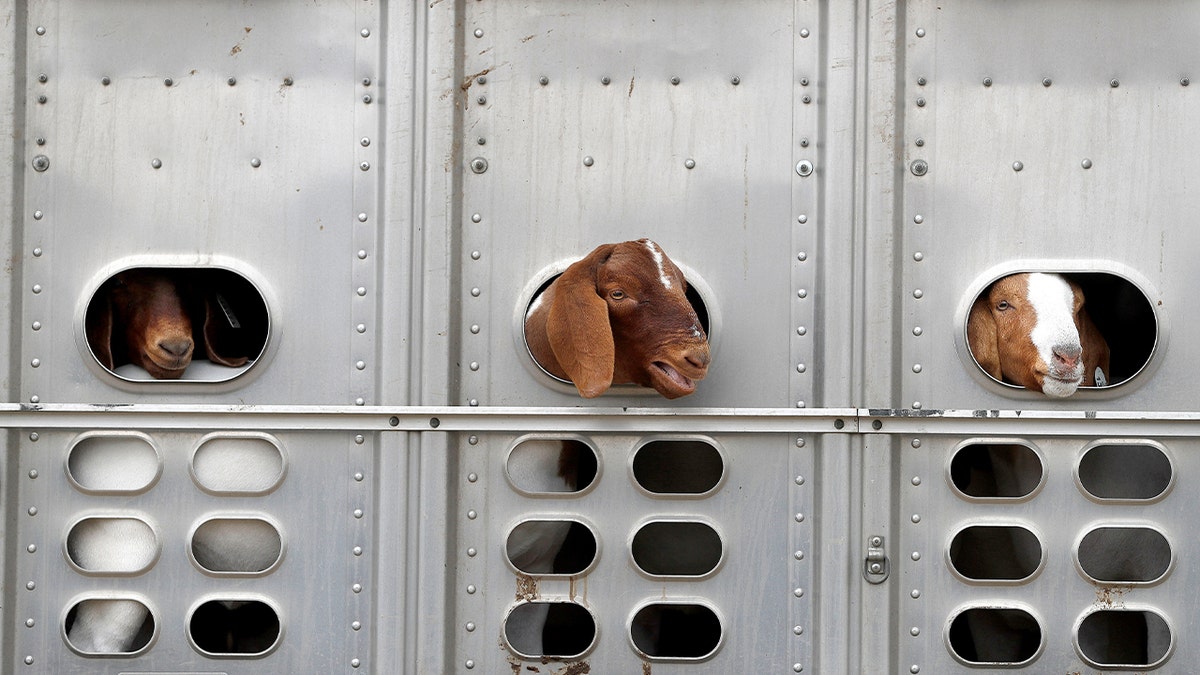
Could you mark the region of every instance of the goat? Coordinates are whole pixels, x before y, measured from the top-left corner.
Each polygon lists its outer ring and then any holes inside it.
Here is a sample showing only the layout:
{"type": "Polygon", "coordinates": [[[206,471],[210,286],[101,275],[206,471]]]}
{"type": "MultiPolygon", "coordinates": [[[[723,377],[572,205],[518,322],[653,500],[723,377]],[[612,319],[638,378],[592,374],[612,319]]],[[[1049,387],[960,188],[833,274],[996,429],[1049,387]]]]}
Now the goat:
{"type": "Polygon", "coordinates": [[[1079,386],[1106,386],[1110,355],[1108,345],[1084,309],[1084,294],[1077,284],[1057,274],[1037,273],[1020,273],[1004,277],[994,282],[974,303],[970,311],[967,325],[968,343],[972,354],[984,371],[997,380],[1009,382],[1052,397],[1068,397],[1075,393],[1079,386]]]}
{"type": "Polygon", "coordinates": [[[202,344],[206,358],[217,364],[230,367],[240,367],[248,362],[248,356],[225,356],[218,352],[220,323],[218,299],[200,298],[181,272],[152,268],[136,268],[119,272],[100,287],[88,308],[85,321],[87,341],[99,363],[110,371],[124,363],[131,363],[142,368],[154,379],[179,379],[193,359],[197,342],[202,344]]]}
{"type": "Polygon", "coordinates": [[[530,305],[525,321],[525,335],[532,358],[551,375],[573,382],[581,396],[591,399],[605,392],[612,384],[631,383],[652,388],[669,400],[695,392],[696,382],[706,375],[710,357],[706,333],[685,294],[687,287],[683,274],[654,241],[642,240],[602,245],[568,268],[530,305]]]}

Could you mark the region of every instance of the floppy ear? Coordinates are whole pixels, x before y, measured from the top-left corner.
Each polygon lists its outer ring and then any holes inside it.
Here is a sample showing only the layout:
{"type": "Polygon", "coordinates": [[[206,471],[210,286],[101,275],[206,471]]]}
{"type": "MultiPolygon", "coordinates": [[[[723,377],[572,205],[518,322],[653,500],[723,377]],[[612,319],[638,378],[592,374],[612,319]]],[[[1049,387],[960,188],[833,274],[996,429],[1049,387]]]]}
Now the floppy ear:
{"type": "Polygon", "coordinates": [[[1084,368],[1083,386],[1107,386],[1109,378],[1110,349],[1105,339],[1085,310],[1081,310],[1079,314],[1078,327],[1083,354],[1084,368]]]}
{"type": "Polygon", "coordinates": [[[606,245],[598,248],[582,260],[570,266],[555,283],[555,296],[549,310],[547,329],[550,344],[556,358],[584,398],[592,398],[600,395],[611,386],[615,364],[615,345],[608,314],[607,302],[597,293],[596,276],[601,265],[611,253],[613,245],[606,245]]]}
{"type": "Polygon", "coordinates": [[[207,293],[204,300],[205,312],[202,334],[205,352],[207,357],[211,362],[228,367],[239,367],[247,363],[249,359],[245,356],[235,357],[226,357],[221,355],[218,350],[223,344],[232,340],[222,335],[230,330],[238,330],[241,325],[234,325],[237,319],[232,319],[221,306],[221,300],[219,295],[212,293],[207,293]]]}
{"type": "Polygon", "coordinates": [[[85,320],[85,331],[88,344],[92,352],[100,364],[111,371],[114,367],[114,360],[112,352],[112,304],[107,282],[95,294],[86,311],[85,320]]]}
{"type": "Polygon", "coordinates": [[[1000,363],[997,326],[988,306],[986,290],[973,304],[968,317],[967,330],[968,343],[973,356],[982,368],[990,375],[997,380],[1002,380],[1002,375],[1000,363]]]}

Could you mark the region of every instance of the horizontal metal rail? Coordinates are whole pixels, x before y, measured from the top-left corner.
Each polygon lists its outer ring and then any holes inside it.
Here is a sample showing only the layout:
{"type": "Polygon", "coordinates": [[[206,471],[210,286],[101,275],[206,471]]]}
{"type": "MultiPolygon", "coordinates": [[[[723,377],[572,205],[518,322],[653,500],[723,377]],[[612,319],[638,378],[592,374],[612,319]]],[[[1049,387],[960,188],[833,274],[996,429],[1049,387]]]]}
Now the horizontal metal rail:
{"type": "Polygon", "coordinates": [[[212,429],[284,431],[439,432],[775,433],[867,434],[989,436],[1200,437],[1200,413],[1182,412],[858,409],[854,408],[796,409],[782,408],[660,408],[352,406],[180,405],[0,404],[0,429],[212,429]]]}

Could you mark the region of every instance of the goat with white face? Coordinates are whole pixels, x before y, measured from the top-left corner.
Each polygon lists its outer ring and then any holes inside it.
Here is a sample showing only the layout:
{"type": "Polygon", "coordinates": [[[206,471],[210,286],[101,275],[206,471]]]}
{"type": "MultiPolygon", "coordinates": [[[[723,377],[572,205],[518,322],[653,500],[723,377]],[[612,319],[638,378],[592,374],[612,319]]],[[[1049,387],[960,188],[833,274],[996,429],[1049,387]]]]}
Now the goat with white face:
{"type": "Polygon", "coordinates": [[[975,360],[992,378],[1025,387],[1052,397],[1068,397],[1075,393],[1079,386],[1106,386],[1109,367],[1109,347],[1085,310],[1083,292],[1077,284],[1057,274],[1037,273],[1020,273],[1003,277],[992,284],[972,305],[967,324],[968,343],[975,360]]]}

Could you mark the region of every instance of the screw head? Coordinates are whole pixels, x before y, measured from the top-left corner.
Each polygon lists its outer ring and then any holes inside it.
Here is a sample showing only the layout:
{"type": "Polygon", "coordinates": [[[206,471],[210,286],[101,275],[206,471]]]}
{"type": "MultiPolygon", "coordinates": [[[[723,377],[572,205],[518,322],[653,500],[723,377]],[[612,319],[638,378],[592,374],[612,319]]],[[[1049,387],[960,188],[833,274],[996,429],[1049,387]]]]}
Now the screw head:
{"type": "Polygon", "coordinates": [[[929,168],[927,162],[922,159],[915,159],[910,164],[910,170],[913,175],[918,176],[923,176],[927,174],[929,168]]]}
{"type": "Polygon", "coordinates": [[[35,171],[42,172],[48,170],[50,163],[49,158],[45,155],[36,155],[32,161],[32,165],[35,171]]]}
{"type": "Polygon", "coordinates": [[[481,174],[487,171],[488,167],[488,163],[487,160],[481,157],[477,157],[471,160],[470,165],[472,171],[477,174],[481,174]]]}
{"type": "Polygon", "coordinates": [[[797,163],[795,171],[802,177],[808,177],[813,173],[814,167],[813,163],[809,160],[802,160],[797,163]]]}

